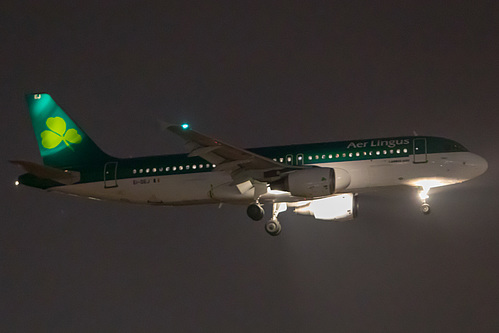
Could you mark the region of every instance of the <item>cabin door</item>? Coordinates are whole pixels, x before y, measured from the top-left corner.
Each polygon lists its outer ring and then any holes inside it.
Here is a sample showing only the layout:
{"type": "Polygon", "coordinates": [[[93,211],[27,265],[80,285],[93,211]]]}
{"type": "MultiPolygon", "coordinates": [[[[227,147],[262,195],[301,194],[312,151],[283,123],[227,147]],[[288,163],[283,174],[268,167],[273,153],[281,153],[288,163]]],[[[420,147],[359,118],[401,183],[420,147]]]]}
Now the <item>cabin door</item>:
{"type": "Polygon", "coordinates": [[[427,161],[427,145],[426,138],[415,138],[413,141],[413,149],[414,163],[426,163],[427,161]]]}
{"type": "Polygon", "coordinates": [[[109,162],[105,164],[104,169],[104,187],[106,188],[110,188],[117,187],[117,162],[109,162]]]}

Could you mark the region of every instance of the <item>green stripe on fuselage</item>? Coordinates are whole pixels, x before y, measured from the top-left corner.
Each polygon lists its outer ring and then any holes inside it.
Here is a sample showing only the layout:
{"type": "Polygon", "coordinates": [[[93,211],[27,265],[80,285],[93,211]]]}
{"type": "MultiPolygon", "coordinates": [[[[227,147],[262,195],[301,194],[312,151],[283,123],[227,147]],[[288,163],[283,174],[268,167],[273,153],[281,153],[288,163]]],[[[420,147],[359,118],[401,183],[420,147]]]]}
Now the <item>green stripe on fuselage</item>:
{"type": "MultiPolygon", "coordinates": [[[[278,161],[282,158],[285,165],[287,156],[292,156],[292,165],[301,164],[296,157],[303,155],[303,165],[351,161],[356,161],[401,158],[406,158],[413,154],[413,139],[426,139],[427,154],[450,152],[462,152],[468,150],[453,140],[436,137],[397,137],[395,138],[387,138],[320,143],[257,148],[247,149],[252,152],[278,161]]],[[[214,169],[210,163],[199,157],[190,157],[186,154],[156,156],[123,159],[113,158],[106,162],[117,162],[117,179],[139,178],[210,172],[214,169]]],[[[94,164],[68,170],[78,170],[81,174],[81,183],[104,182],[104,164],[94,164]]],[[[35,185],[32,181],[30,186],[35,185]]]]}

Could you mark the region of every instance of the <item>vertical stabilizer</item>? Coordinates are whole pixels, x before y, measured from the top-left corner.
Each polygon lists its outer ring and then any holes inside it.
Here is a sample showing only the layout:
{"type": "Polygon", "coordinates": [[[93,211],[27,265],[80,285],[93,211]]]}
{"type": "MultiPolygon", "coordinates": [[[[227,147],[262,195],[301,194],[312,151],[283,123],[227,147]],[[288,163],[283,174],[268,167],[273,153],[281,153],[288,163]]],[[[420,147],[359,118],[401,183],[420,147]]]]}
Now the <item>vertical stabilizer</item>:
{"type": "Polygon", "coordinates": [[[39,149],[45,165],[57,168],[75,168],[82,165],[106,162],[112,158],[104,153],[90,138],[55,102],[49,94],[43,93],[25,95],[29,110],[39,149]]]}

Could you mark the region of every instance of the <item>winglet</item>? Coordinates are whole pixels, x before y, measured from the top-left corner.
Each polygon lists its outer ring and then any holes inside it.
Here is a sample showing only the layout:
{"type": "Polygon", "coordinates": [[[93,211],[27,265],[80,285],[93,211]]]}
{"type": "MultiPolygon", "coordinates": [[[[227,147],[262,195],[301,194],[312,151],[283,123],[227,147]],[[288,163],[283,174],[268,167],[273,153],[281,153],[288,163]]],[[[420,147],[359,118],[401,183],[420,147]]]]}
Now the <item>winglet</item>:
{"type": "Polygon", "coordinates": [[[168,130],[166,129],[173,131],[171,132],[176,132],[175,130],[184,130],[190,129],[190,125],[187,123],[183,123],[179,125],[177,124],[168,123],[168,122],[158,119],[158,121],[160,125],[161,130],[163,131],[168,130]]]}

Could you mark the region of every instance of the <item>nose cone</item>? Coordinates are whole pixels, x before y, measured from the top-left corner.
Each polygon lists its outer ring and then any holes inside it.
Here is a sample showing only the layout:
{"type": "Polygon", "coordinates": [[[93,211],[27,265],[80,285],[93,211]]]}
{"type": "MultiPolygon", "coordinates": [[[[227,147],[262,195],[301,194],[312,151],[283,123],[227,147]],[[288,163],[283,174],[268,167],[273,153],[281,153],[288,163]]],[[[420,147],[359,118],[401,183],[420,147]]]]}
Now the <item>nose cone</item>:
{"type": "Polygon", "coordinates": [[[471,154],[469,159],[466,161],[466,165],[472,168],[473,172],[473,178],[477,177],[486,172],[488,168],[488,164],[486,160],[482,157],[478,155],[474,154],[471,154]]]}

